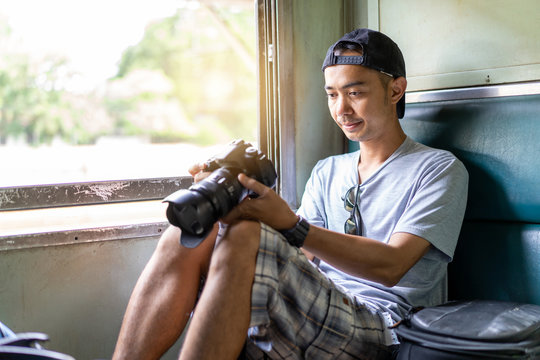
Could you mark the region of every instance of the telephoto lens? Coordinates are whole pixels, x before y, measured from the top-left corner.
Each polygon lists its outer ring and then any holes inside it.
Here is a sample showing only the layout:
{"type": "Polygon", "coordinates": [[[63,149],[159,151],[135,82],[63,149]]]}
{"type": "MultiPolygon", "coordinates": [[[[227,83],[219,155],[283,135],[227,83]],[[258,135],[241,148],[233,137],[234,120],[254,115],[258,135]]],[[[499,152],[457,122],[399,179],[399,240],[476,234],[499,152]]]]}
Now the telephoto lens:
{"type": "Polygon", "coordinates": [[[182,231],[180,241],[183,246],[194,249],[209,233],[215,223],[221,218],[226,215],[242,200],[247,196],[256,196],[241,185],[237,178],[239,173],[243,173],[269,187],[274,188],[277,180],[277,175],[273,164],[265,155],[250,144],[240,140],[235,140],[229,144],[226,151],[208,160],[206,169],[212,172],[207,178],[193,185],[188,189],[182,189],[166,197],[163,201],[169,203],[166,214],[169,221],[172,225],[179,227],[182,231]]]}

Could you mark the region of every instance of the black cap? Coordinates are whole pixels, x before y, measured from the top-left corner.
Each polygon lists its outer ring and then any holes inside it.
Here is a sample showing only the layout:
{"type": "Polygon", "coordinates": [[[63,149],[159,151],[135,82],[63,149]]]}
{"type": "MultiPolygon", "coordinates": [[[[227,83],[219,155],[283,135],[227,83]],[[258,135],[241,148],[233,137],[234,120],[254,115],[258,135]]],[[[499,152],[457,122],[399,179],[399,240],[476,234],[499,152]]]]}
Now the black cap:
{"type": "MultiPolygon", "coordinates": [[[[328,49],[322,68],[323,72],[328,66],[337,65],[361,65],[385,73],[394,77],[405,77],[406,75],[404,58],[397,44],[387,36],[377,31],[361,28],[346,34],[328,49]],[[341,43],[354,43],[362,48],[362,56],[339,56],[334,54],[337,45],[341,43]]],[[[404,117],[405,105],[405,93],[397,105],[397,113],[399,118],[404,117]]]]}

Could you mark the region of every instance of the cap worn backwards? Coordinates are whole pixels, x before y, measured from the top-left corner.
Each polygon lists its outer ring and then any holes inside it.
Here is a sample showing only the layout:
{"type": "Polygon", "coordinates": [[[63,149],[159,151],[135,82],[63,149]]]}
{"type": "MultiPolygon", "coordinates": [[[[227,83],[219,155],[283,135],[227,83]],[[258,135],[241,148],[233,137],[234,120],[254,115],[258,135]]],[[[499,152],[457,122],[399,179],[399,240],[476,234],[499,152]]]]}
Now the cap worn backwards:
{"type": "MultiPolygon", "coordinates": [[[[323,73],[328,66],[339,65],[360,65],[382,72],[395,78],[406,76],[405,65],[404,59],[401,51],[396,43],[383,33],[365,28],[361,28],[346,34],[329,48],[322,66],[323,73]],[[362,50],[362,55],[354,56],[335,55],[336,47],[342,43],[352,43],[358,45],[362,50]]],[[[397,111],[399,119],[404,116],[405,104],[405,94],[397,104],[397,111]]]]}

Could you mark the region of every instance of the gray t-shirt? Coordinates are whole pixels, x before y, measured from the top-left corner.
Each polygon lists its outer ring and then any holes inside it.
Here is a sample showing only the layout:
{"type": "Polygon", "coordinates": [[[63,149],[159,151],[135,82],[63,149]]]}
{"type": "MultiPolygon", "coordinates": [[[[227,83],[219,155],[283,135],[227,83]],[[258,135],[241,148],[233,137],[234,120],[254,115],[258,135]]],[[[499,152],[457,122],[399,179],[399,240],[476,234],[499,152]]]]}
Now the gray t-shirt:
{"type": "MultiPolygon", "coordinates": [[[[392,234],[399,232],[409,233],[422,237],[431,243],[431,249],[405,275],[395,287],[389,287],[349,275],[322,261],[319,267],[335,284],[344,288],[356,296],[360,302],[368,302],[390,312],[394,320],[398,320],[413,306],[432,306],[447,301],[447,265],[452,259],[463,219],[466,203],[468,183],[468,174],[462,163],[449,152],[428,147],[418,143],[407,137],[403,143],[384,163],[378,170],[361,184],[358,198],[362,220],[362,235],[387,243],[392,234]]],[[[343,199],[347,190],[358,184],[357,166],[361,150],[351,153],[329,157],[317,163],[306,186],[299,213],[312,224],[343,233],[345,220],[351,215],[344,208],[343,199]]]]}

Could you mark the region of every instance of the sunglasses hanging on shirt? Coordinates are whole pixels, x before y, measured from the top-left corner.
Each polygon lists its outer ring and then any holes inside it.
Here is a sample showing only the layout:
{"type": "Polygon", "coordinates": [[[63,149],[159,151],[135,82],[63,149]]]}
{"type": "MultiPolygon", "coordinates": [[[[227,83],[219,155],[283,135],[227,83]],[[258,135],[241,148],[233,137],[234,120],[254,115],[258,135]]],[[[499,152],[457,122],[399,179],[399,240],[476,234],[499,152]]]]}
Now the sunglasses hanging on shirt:
{"type": "Polygon", "coordinates": [[[343,198],[344,202],[344,207],[346,211],[350,212],[350,216],[346,221],[344,225],[344,230],[346,234],[357,235],[362,235],[362,221],[359,206],[359,185],[355,185],[348,190],[343,198]]]}

